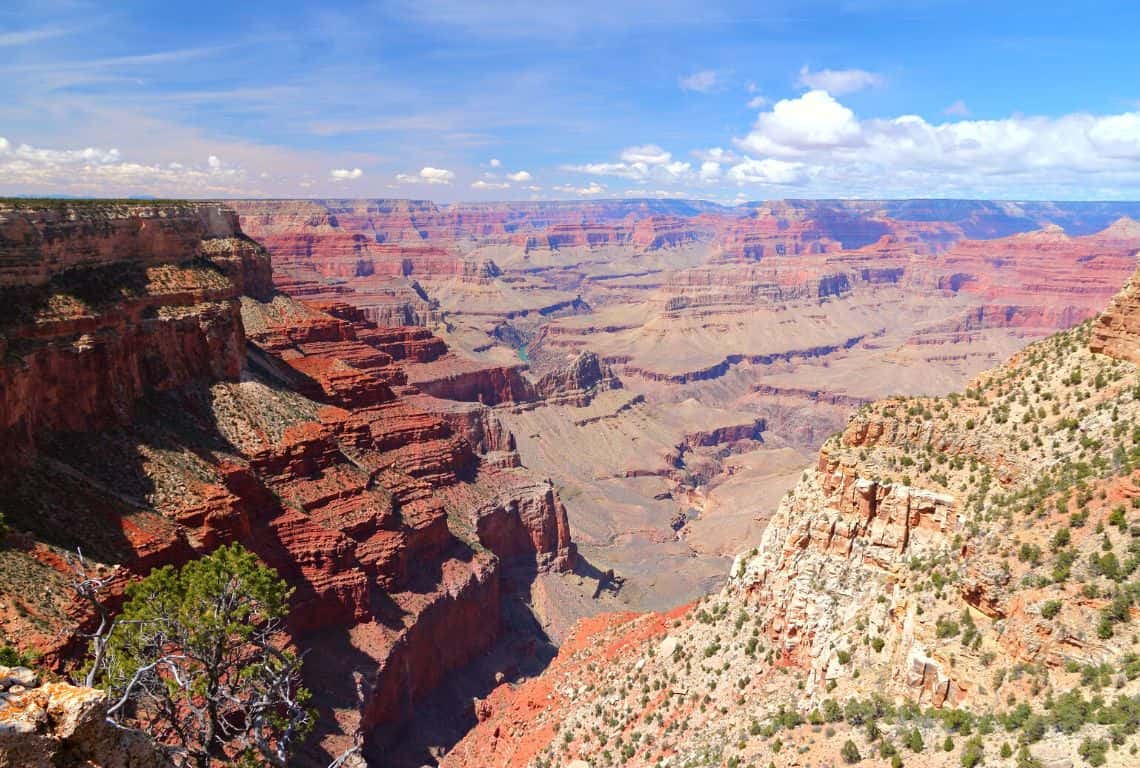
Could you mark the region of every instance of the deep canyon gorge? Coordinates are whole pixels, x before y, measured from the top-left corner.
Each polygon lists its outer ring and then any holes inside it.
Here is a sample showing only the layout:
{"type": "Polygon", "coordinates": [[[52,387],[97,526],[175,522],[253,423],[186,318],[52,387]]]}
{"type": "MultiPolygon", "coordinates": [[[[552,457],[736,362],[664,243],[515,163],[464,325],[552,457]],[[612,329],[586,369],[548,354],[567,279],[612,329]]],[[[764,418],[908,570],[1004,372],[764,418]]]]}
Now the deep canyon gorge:
{"type": "MultiPolygon", "coordinates": [[[[355,745],[368,766],[654,765],[686,754],[666,733],[660,681],[684,706],[667,714],[709,723],[694,749],[751,729],[742,694],[818,709],[824,693],[909,695],[934,708],[1002,703],[1009,690],[978,685],[992,674],[985,653],[1043,666],[1015,683],[1026,699],[1032,680],[1064,690],[1064,669],[1121,657],[1126,647],[1042,627],[1031,557],[1003,571],[999,538],[1049,549],[1043,532],[968,522],[981,478],[1010,497],[1033,485],[1036,470],[1087,450],[1090,466],[1133,429],[1140,314],[1133,277],[1140,248],[1140,203],[1018,203],[959,200],[773,201],[731,206],[679,200],[442,204],[411,200],[70,201],[0,200],[0,510],[9,531],[0,548],[0,645],[34,655],[44,675],[62,677],[80,667],[96,614],[69,592],[66,553],[79,548],[121,591],[131,579],[240,541],[293,587],[286,635],[301,650],[318,722],[295,764],[324,765],[355,745]],[[974,611],[978,645],[951,658],[907,568],[918,558],[956,575],[936,590],[946,612],[974,611]],[[695,699],[706,662],[757,670],[695,699]],[[764,639],[766,661],[713,631],[736,622],[764,639]],[[1077,395],[1063,412],[1037,399],[1041,392],[1064,392],[1075,368],[1077,395]],[[1060,437],[1027,443],[1038,410],[1060,437]],[[644,685],[641,713],[611,722],[597,711],[636,710],[644,685]],[[850,638],[874,636],[881,658],[850,638]],[[622,762],[613,735],[636,749],[622,762]]],[[[1126,450],[1089,483],[1094,520],[1073,535],[1083,561],[1105,542],[1123,554],[1129,532],[1108,521],[1115,503],[1140,498],[1126,450]]],[[[28,755],[72,753],[108,765],[129,749],[94,727],[63,736],[28,734],[28,755]]],[[[1112,598],[1072,588],[1061,616],[1078,627],[1112,598]]],[[[757,764],[795,765],[750,733],[738,753],[757,764]]],[[[1049,497],[1047,530],[1070,514],[1049,497]]]]}

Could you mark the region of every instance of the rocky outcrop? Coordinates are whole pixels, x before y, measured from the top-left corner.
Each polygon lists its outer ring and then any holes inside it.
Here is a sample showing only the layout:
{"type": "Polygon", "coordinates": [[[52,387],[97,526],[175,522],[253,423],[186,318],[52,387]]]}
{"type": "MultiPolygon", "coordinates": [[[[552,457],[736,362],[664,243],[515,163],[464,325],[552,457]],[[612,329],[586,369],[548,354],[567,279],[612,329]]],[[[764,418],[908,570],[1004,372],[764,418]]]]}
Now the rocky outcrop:
{"type": "Polygon", "coordinates": [[[139,733],[118,729],[105,720],[105,714],[111,703],[104,691],[58,683],[39,684],[34,673],[28,669],[0,667],[0,734],[0,766],[7,768],[63,768],[96,765],[105,768],[167,768],[172,765],[152,743],[139,733]]]}
{"type": "Polygon", "coordinates": [[[535,397],[553,404],[566,404],[582,407],[588,404],[598,392],[621,388],[621,383],[609,365],[605,363],[593,352],[582,352],[566,366],[549,372],[539,379],[534,386],[535,397]]]}
{"type": "Polygon", "coordinates": [[[410,382],[424,392],[438,398],[480,403],[491,406],[509,403],[526,402],[532,398],[531,388],[522,374],[524,368],[521,364],[516,366],[488,365],[451,356],[439,359],[429,365],[414,366],[410,372],[410,382]]]}
{"type": "Polygon", "coordinates": [[[1090,343],[1092,351],[1140,364],[1140,277],[1134,275],[1094,323],[1090,343]]]}
{"type": "MultiPolygon", "coordinates": [[[[957,531],[958,523],[953,496],[896,484],[887,485],[861,476],[855,467],[845,465],[823,453],[819,465],[782,504],[768,526],[756,557],[737,558],[731,578],[755,600],[769,635],[788,659],[809,670],[808,686],[820,690],[832,676],[835,640],[851,630],[847,624],[853,617],[852,606],[872,603],[913,559],[941,555],[957,531]]],[[[874,631],[886,633],[886,627],[873,627],[874,631]]]]}
{"type": "Polygon", "coordinates": [[[610,367],[591,352],[583,352],[563,366],[554,369],[535,381],[524,374],[525,365],[503,366],[482,364],[452,356],[435,360],[431,365],[410,366],[409,382],[424,392],[438,398],[477,403],[491,406],[536,403],[582,407],[588,405],[597,393],[621,388],[621,383],[610,367]]]}
{"type": "Polygon", "coordinates": [[[175,206],[118,206],[89,203],[0,204],[0,279],[5,307],[0,313],[0,425],[8,448],[32,443],[40,431],[99,429],[129,420],[135,400],[149,392],[174,390],[195,380],[235,380],[240,373],[245,352],[237,300],[243,286],[263,297],[270,289],[267,253],[237,230],[236,216],[213,204],[182,204],[175,206]]]}
{"type": "Polygon", "coordinates": [[[524,488],[511,488],[509,493],[502,494],[475,508],[476,528],[481,542],[502,559],[509,562],[524,559],[534,559],[540,569],[569,570],[575,563],[576,549],[571,540],[566,511],[557,497],[552,484],[548,481],[534,483],[524,488]]]}

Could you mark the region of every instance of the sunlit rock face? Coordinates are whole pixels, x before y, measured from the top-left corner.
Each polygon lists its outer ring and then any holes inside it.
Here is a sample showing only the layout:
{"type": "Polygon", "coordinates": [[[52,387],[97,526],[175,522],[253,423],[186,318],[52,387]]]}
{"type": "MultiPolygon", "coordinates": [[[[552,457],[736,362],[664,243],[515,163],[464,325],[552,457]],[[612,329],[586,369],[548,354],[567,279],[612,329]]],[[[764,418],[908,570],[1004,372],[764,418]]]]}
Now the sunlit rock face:
{"type": "MultiPolygon", "coordinates": [[[[1140,495],[1140,437],[1132,427],[1140,416],[1140,380],[1131,335],[1139,314],[1133,276],[1097,319],[1030,345],[1001,366],[975,377],[964,392],[938,397],[892,397],[864,405],[822,448],[779,504],[757,545],[735,556],[722,591],[669,612],[604,614],[578,623],[545,674],[519,687],[502,686],[476,704],[479,724],[441,763],[445,766],[608,765],[701,764],[711,758],[733,764],[839,764],[852,749],[873,756],[888,742],[910,763],[949,768],[967,762],[958,723],[997,720],[1015,708],[1045,717],[1043,737],[1023,736],[1023,763],[1077,765],[1113,716],[1090,714],[1106,700],[1092,677],[1101,669],[1112,681],[1112,707],[1134,707],[1140,699],[1140,678],[1125,671],[1134,660],[1135,611],[1108,609],[1124,600],[1118,586],[1135,578],[1117,567],[1119,552],[1133,552],[1140,495]],[[1069,723],[1048,719],[1063,712],[1069,723]]],[[[976,747],[993,758],[1020,726],[977,731],[976,747]]],[[[1131,756],[1121,753],[1108,765],[1130,765],[1131,756]]]]}

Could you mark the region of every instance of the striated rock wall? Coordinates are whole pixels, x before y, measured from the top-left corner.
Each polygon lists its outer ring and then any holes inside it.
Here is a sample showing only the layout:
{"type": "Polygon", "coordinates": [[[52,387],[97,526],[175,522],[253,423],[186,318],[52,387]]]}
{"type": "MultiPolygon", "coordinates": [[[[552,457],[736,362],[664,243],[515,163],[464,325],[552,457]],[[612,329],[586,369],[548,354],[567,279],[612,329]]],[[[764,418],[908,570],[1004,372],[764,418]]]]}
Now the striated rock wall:
{"type": "Polygon", "coordinates": [[[170,391],[195,380],[237,379],[245,356],[237,298],[243,291],[267,299],[272,290],[268,253],[242,235],[233,212],[214,204],[176,204],[159,206],[32,202],[0,205],[0,287],[4,306],[0,313],[0,427],[8,436],[7,447],[32,443],[37,431],[97,429],[129,420],[135,400],[151,391],[170,391]]]}
{"type": "Polygon", "coordinates": [[[112,263],[133,263],[142,266],[184,261],[197,255],[205,238],[229,239],[240,235],[237,216],[221,204],[181,202],[165,204],[135,203],[117,203],[109,201],[40,201],[3,202],[0,206],[0,247],[4,256],[0,262],[0,286],[7,288],[44,285],[54,277],[73,268],[112,263]]]}
{"type": "Polygon", "coordinates": [[[1140,364],[1140,276],[1134,275],[1094,323],[1090,343],[1092,351],[1140,364]]]}
{"type": "Polygon", "coordinates": [[[235,217],[211,204],[174,207],[83,208],[84,227],[58,228],[55,209],[22,208],[8,215],[0,265],[10,265],[0,385],[5,447],[20,444],[23,471],[0,476],[0,507],[18,544],[5,552],[33,582],[58,584],[46,593],[10,576],[0,581],[1,642],[44,654],[44,662],[65,670],[84,652],[75,627],[89,620],[82,606],[67,605],[59,549],[81,547],[94,562],[119,565],[120,584],[161,564],[183,562],[226,541],[240,540],[295,587],[288,628],[297,644],[347,666],[333,677],[322,663],[305,667],[322,718],[308,760],[339,753],[364,731],[402,721],[446,676],[488,649],[500,636],[502,564],[561,570],[573,566],[575,553],[564,511],[551,486],[520,468],[513,437],[484,406],[429,397],[408,386],[408,369],[448,359],[446,344],[423,328],[379,328],[362,309],[338,300],[306,303],[273,292],[268,254],[237,229],[235,217]],[[73,236],[80,256],[66,248],[73,236]]]}
{"type": "MultiPolygon", "coordinates": [[[[755,602],[768,636],[787,660],[809,670],[808,690],[820,691],[835,675],[836,639],[850,633],[860,605],[873,604],[879,595],[892,592],[891,583],[901,579],[911,559],[941,555],[959,528],[953,496],[897,484],[886,484],[861,476],[857,467],[840,463],[823,452],[817,469],[808,473],[770,521],[755,557],[741,556],[733,566],[731,586],[739,585],[755,602]]],[[[904,602],[873,616],[870,630],[885,635],[906,634],[905,617],[915,607],[904,602]]],[[[946,692],[931,691],[930,705],[942,706],[946,692]]],[[[915,652],[913,646],[900,653],[915,652]]]]}
{"type": "Polygon", "coordinates": [[[619,389],[623,386],[610,366],[601,360],[595,353],[587,351],[576,356],[567,366],[550,371],[539,379],[533,386],[535,397],[553,404],[568,404],[582,407],[588,404],[598,392],[619,389]]]}

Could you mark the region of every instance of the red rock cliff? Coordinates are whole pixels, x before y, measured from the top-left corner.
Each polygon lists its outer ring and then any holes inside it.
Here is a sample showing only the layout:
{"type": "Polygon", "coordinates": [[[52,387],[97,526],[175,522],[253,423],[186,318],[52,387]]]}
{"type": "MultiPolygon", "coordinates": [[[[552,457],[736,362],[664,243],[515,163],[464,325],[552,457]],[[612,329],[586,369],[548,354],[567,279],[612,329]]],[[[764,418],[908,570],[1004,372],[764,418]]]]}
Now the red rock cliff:
{"type": "Polygon", "coordinates": [[[563,569],[575,561],[566,516],[551,487],[519,467],[512,437],[487,412],[456,418],[447,402],[425,397],[407,386],[406,365],[437,360],[447,347],[422,329],[379,329],[356,307],[334,303],[309,305],[272,292],[268,255],[238,229],[234,214],[215,204],[145,206],[48,203],[0,209],[0,287],[3,303],[0,428],[5,446],[20,446],[21,471],[0,476],[0,510],[14,531],[8,551],[30,581],[3,580],[0,642],[44,653],[46,662],[67,667],[83,652],[73,628],[86,620],[79,606],[67,605],[59,548],[75,548],[131,577],[160,564],[181,562],[231,539],[242,541],[295,587],[289,628],[298,645],[316,650],[305,670],[323,718],[310,759],[344,748],[362,730],[402,719],[445,675],[482,653],[498,639],[502,560],[563,569]]]}

